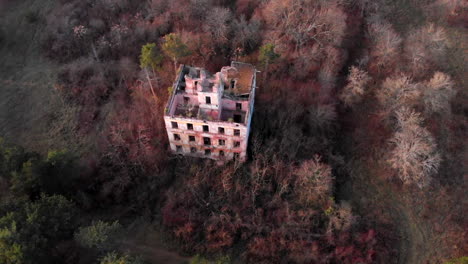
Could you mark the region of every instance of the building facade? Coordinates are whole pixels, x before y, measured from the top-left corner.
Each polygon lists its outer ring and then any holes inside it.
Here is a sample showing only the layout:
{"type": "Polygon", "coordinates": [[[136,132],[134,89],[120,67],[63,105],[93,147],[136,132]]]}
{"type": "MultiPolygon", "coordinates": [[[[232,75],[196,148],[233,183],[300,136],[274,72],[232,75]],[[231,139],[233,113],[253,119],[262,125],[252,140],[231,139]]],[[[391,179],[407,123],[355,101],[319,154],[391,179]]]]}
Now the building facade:
{"type": "Polygon", "coordinates": [[[237,159],[241,161],[245,161],[253,110],[256,85],[256,70],[253,65],[240,62],[233,61],[230,66],[223,67],[220,72],[213,75],[201,68],[181,65],[174,84],[172,93],[166,106],[164,118],[171,149],[173,153],[190,156],[208,158],[218,160],[224,160],[237,159]]]}

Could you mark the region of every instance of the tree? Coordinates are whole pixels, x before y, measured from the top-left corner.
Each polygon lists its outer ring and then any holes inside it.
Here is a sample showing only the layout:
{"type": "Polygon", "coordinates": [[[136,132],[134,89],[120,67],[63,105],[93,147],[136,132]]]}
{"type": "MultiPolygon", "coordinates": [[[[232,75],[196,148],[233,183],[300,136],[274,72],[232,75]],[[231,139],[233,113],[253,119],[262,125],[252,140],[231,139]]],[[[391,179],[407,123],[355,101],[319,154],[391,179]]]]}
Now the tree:
{"type": "Polygon", "coordinates": [[[309,107],[308,112],[309,113],[308,118],[308,125],[312,130],[314,134],[328,134],[332,132],[334,127],[336,123],[337,115],[336,110],[334,106],[330,104],[314,104],[309,107]]]}
{"type": "Polygon", "coordinates": [[[21,170],[12,172],[11,174],[10,189],[16,196],[25,195],[29,196],[30,198],[34,198],[38,196],[40,192],[41,183],[41,179],[40,175],[38,171],[38,167],[39,161],[35,159],[31,159],[23,163],[21,170]]]}
{"type": "Polygon", "coordinates": [[[36,153],[24,153],[22,160],[22,164],[18,167],[7,173],[10,175],[10,190],[18,197],[24,195],[32,199],[36,199],[40,196],[41,192],[47,194],[57,194],[66,195],[67,197],[71,196],[77,191],[76,187],[76,183],[80,175],[80,167],[76,162],[76,157],[67,151],[49,151],[46,160],[36,153]]]}
{"type": "Polygon", "coordinates": [[[371,62],[373,62],[377,68],[378,72],[382,69],[387,69],[391,68],[398,58],[400,51],[402,41],[401,37],[397,34],[390,24],[382,21],[378,20],[378,17],[373,19],[377,21],[372,21],[369,25],[368,29],[369,37],[371,41],[371,55],[372,57],[371,62]]]}
{"type": "Polygon", "coordinates": [[[0,137],[0,177],[7,179],[9,179],[11,175],[11,172],[21,169],[23,163],[28,160],[29,154],[24,151],[21,147],[9,146],[4,140],[4,139],[0,137]]]}
{"type": "Polygon", "coordinates": [[[436,173],[439,167],[441,159],[437,151],[437,147],[435,141],[430,132],[421,126],[422,120],[419,113],[406,107],[404,107],[396,111],[397,128],[396,131],[389,141],[393,147],[390,151],[388,161],[391,167],[396,170],[401,181],[406,184],[415,184],[421,188],[429,184],[432,174],[436,173]]]}
{"type": "Polygon", "coordinates": [[[139,258],[135,258],[128,255],[120,255],[114,252],[111,252],[107,254],[100,260],[99,264],[143,264],[144,262],[139,258]]]}
{"type": "Polygon", "coordinates": [[[377,91],[377,98],[385,112],[387,117],[393,116],[396,110],[397,110],[404,106],[409,107],[416,105],[420,97],[420,91],[415,83],[413,83],[411,78],[405,75],[400,75],[386,78],[382,85],[381,89],[377,91]]]}
{"type": "Polygon", "coordinates": [[[441,72],[436,72],[431,79],[422,86],[422,95],[426,113],[450,113],[450,102],[455,94],[455,92],[453,88],[454,84],[449,75],[441,72]]]}
{"type": "Polygon", "coordinates": [[[267,25],[273,25],[270,38],[277,40],[277,44],[283,46],[293,47],[294,53],[300,56],[305,55],[302,53],[311,47],[307,44],[313,44],[317,43],[321,47],[329,44],[334,45],[340,45],[345,34],[346,24],[346,13],[342,11],[340,7],[334,4],[320,5],[319,1],[287,0],[273,0],[266,3],[262,11],[264,17],[267,25]]]}
{"type": "Polygon", "coordinates": [[[213,41],[217,44],[223,44],[228,41],[229,29],[229,23],[228,23],[231,19],[231,13],[228,8],[220,7],[215,7],[210,10],[209,14],[206,18],[205,27],[204,26],[205,31],[211,34],[213,41]]]}
{"type": "Polygon", "coordinates": [[[51,262],[51,254],[57,243],[68,238],[72,233],[75,226],[75,208],[73,204],[64,197],[59,195],[47,196],[43,195],[40,199],[35,202],[24,202],[19,205],[17,209],[0,216],[0,263],[12,264],[17,263],[31,264],[51,262]]]}
{"type": "Polygon", "coordinates": [[[155,43],[146,43],[148,44],[142,46],[140,57],[140,67],[142,68],[146,68],[151,67],[152,71],[154,72],[156,68],[160,66],[161,63],[163,58],[157,47],[155,43]]]}
{"type": "Polygon", "coordinates": [[[165,36],[164,37],[164,42],[162,46],[162,49],[165,54],[173,60],[175,73],[177,73],[178,60],[191,54],[191,52],[185,44],[183,43],[178,35],[174,33],[171,33],[165,36]]]}
{"type": "Polygon", "coordinates": [[[76,158],[74,154],[66,150],[53,150],[48,152],[47,157],[41,166],[41,172],[42,183],[44,191],[50,194],[69,194],[76,191],[76,182],[80,175],[80,166],[76,162],[76,158]]]}
{"type": "Polygon", "coordinates": [[[277,60],[280,56],[279,54],[278,54],[274,51],[275,47],[275,45],[271,43],[268,43],[261,46],[258,59],[260,62],[264,67],[264,82],[265,82],[269,65],[277,60]]]}
{"type": "Polygon", "coordinates": [[[448,37],[446,32],[442,27],[438,27],[431,23],[420,28],[413,30],[405,40],[405,54],[408,60],[408,65],[414,76],[419,77],[423,77],[430,73],[431,69],[443,67],[446,63],[448,44],[448,37]]]}
{"type": "Polygon", "coordinates": [[[329,165],[322,163],[319,156],[315,155],[313,159],[303,162],[296,172],[297,178],[295,185],[295,192],[298,198],[298,203],[306,207],[326,200],[332,195],[333,178],[332,171],[329,165]]]}
{"type": "Polygon", "coordinates": [[[351,205],[343,200],[341,203],[332,207],[328,214],[329,218],[327,230],[327,234],[335,231],[339,231],[341,232],[349,230],[351,226],[355,223],[356,217],[352,213],[351,205]]]}
{"type": "Polygon", "coordinates": [[[361,101],[366,91],[367,86],[368,82],[372,79],[367,72],[354,66],[350,67],[350,71],[347,79],[348,83],[343,89],[340,94],[339,97],[346,106],[350,107],[361,101]]]}
{"type": "Polygon", "coordinates": [[[233,43],[233,49],[240,48],[245,52],[248,53],[254,50],[257,46],[260,39],[260,33],[259,35],[260,26],[260,22],[256,20],[247,21],[244,15],[240,15],[242,16],[238,19],[234,20],[233,25],[233,32],[235,32],[235,37],[232,39],[233,43]]]}
{"type": "Polygon", "coordinates": [[[148,82],[150,86],[151,91],[155,99],[157,98],[153,88],[151,80],[149,76],[148,69],[148,67],[151,67],[154,75],[155,77],[155,68],[159,66],[162,61],[162,57],[158,51],[155,43],[146,43],[148,44],[142,46],[140,57],[140,67],[144,69],[147,77],[148,82]]]}
{"type": "Polygon", "coordinates": [[[117,238],[121,232],[121,225],[116,221],[109,223],[98,220],[100,221],[94,222],[89,226],[85,227],[80,227],[78,231],[75,234],[75,240],[81,245],[88,248],[95,248],[101,251],[112,249],[115,245],[117,241],[117,238]]]}

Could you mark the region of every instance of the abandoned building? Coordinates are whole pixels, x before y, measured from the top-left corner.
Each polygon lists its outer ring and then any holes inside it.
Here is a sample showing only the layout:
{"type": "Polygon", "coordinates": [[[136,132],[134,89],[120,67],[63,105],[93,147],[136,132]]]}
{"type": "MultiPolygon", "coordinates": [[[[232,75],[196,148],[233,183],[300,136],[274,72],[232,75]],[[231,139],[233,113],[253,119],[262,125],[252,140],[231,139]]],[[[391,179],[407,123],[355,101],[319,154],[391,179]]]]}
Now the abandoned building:
{"type": "Polygon", "coordinates": [[[254,104],[256,81],[256,69],[250,64],[232,61],[230,66],[222,67],[221,71],[213,75],[201,68],[181,65],[174,84],[172,93],[167,104],[164,117],[171,150],[175,153],[190,156],[208,158],[218,160],[225,160],[236,159],[242,161],[246,160],[246,153],[254,104]]]}

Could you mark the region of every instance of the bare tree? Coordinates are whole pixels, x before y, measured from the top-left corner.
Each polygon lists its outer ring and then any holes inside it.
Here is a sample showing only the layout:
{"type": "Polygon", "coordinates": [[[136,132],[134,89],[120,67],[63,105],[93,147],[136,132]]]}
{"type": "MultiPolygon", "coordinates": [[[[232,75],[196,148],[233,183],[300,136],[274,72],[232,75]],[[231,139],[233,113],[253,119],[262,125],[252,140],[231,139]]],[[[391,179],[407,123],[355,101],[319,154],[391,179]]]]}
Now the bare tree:
{"type": "Polygon", "coordinates": [[[343,89],[340,94],[339,97],[343,102],[346,106],[351,107],[360,102],[366,91],[367,86],[370,80],[372,79],[367,72],[354,66],[350,67],[349,75],[347,79],[348,83],[343,89]]]}
{"type": "Polygon", "coordinates": [[[225,43],[228,39],[229,30],[230,30],[228,23],[231,19],[232,15],[229,9],[220,7],[215,7],[210,12],[206,19],[206,23],[204,29],[205,31],[210,33],[213,38],[215,43],[225,43]]]}
{"type": "Polygon", "coordinates": [[[308,111],[309,113],[308,118],[309,124],[315,133],[320,132],[330,132],[335,124],[335,120],[337,119],[337,115],[336,110],[334,106],[330,104],[317,104],[310,107],[308,111]]]}
{"type": "Polygon", "coordinates": [[[391,66],[395,61],[397,59],[400,52],[400,48],[402,41],[401,37],[396,33],[389,23],[384,22],[377,18],[373,18],[374,21],[369,24],[368,29],[369,37],[372,41],[371,48],[371,56],[373,57],[372,61],[374,61],[376,67],[380,70],[391,66]]]}
{"type": "Polygon", "coordinates": [[[440,27],[438,27],[431,23],[415,30],[411,33],[405,41],[405,55],[408,60],[410,69],[416,77],[422,77],[427,74],[430,70],[432,68],[443,65],[445,60],[448,46],[447,39],[447,35],[444,29],[440,27]]]}
{"type": "Polygon", "coordinates": [[[335,231],[348,231],[356,221],[356,217],[352,214],[352,209],[350,204],[346,202],[342,201],[341,203],[331,210],[329,217],[329,220],[327,229],[327,233],[331,233],[335,231]]]}
{"type": "Polygon", "coordinates": [[[320,94],[321,97],[325,98],[331,95],[336,84],[337,77],[340,70],[343,66],[345,59],[346,54],[344,53],[342,49],[336,47],[331,45],[327,45],[323,50],[326,55],[320,68],[318,74],[317,78],[321,85],[320,94]]]}
{"type": "Polygon", "coordinates": [[[422,120],[419,113],[404,106],[396,112],[397,128],[395,133],[389,141],[393,147],[389,154],[388,161],[391,167],[397,170],[399,179],[406,184],[415,184],[421,188],[429,184],[432,174],[436,173],[439,167],[441,159],[434,140],[430,132],[421,126],[422,120]]]}
{"type": "Polygon", "coordinates": [[[453,88],[454,84],[449,75],[441,72],[436,72],[430,80],[422,85],[422,91],[423,101],[426,113],[450,113],[450,102],[455,94],[455,92],[453,88]]]}
{"type": "Polygon", "coordinates": [[[267,3],[263,12],[267,24],[271,26],[270,33],[270,38],[278,40],[278,45],[282,44],[288,46],[292,44],[294,51],[300,54],[302,53],[302,47],[312,41],[322,46],[331,43],[336,44],[341,42],[346,24],[345,20],[347,15],[337,6],[332,5],[319,7],[317,3],[313,1],[297,0],[279,1],[281,0],[273,0],[267,3]]]}
{"type": "Polygon", "coordinates": [[[327,199],[331,195],[333,184],[333,180],[334,178],[332,174],[331,168],[329,165],[322,163],[320,157],[316,154],[313,159],[303,162],[299,169],[296,171],[297,179],[294,187],[300,203],[304,205],[309,205],[313,203],[317,203],[317,199],[327,199]]]}
{"type": "Polygon", "coordinates": [[[190,0],[189,8],[190,16],[191,21],[204,21],[206,14],[211,12],[209,8],[213,5],[211,0],[190,0]]]}
{"type": "Polygon", "coordinates": [[[215,54],[215,47],[210,44],[211,39],[209,33],[203,32],[195,32],[183,30],[177,33],[180,37],[183,43],[187,43],[186,44],[188,48],[192,53],[190,57],[191,64],[200,64],[200,66],[206,65],[211,59],[215,54]]]}
{"type": "Polygon", "coordinates": [[[260,40],[260,36],[259,32],[260,28],[260,22],[257,20],[253,20],[247,21],[244,15],[241,15],[241,17],[233,22],[233,32],[235,32],[235,36],[232,40],[233,45],[233,49],[240,48],[245,51],[251,51],[256,48],[260,40]]]}
{"type": "Polygon", "coordinates": [[[381,89],[377,93],[377,98],[381,105],[382,105],[387,117],[394,115],[395,110],[400,109],[403,105],[408,107],[416,105],[420,96],[420,92],[416,84],[412,82],[411,78],[402,74],[392,77],[387,78],[382,84],[381,89]]]}

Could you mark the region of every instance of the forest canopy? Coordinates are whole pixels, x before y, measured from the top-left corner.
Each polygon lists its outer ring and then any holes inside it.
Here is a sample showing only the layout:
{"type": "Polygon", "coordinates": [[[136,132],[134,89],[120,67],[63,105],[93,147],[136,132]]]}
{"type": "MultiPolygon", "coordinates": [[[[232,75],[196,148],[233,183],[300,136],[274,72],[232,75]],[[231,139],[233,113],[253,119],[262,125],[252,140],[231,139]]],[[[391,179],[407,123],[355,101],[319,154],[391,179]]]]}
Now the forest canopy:
{"type": "Polygon", "coordinates": [[[256,263],[465,263],[467,252],[465,203],[467,151],[465,139],[467,134],[466,43],[468,19],[466,1],[430,0],[323,0],[197,0],[181,1],[157,0],[141,1],[119,0],[0,1],[0,55],[5,59],[0,68],[0,263],[101,263],[256,263]],[[170,155],[163,115],[179,64],[202,67],[214,73],[233,60],[253,64],[259,72],[247,161],[218,164],[214,161],[170,155]]]}

